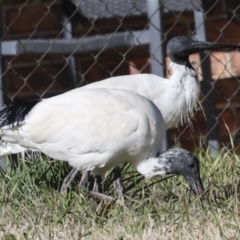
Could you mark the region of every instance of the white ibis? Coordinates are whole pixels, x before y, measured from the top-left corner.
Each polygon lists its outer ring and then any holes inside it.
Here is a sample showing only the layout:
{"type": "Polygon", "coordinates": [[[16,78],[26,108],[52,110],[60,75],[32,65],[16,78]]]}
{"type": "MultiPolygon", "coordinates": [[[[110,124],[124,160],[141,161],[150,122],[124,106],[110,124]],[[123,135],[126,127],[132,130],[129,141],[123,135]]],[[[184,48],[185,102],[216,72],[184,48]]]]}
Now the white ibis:
{"type": "Polygon", "coordinates": [[[146,178],[173,173],[177,173],[183,175],[190,184],[195,193],[199,195],[203,190],[202,182],[200,177],[198,160],[190,153],[182,149],[176,148],[160,154],[159,153],[165,134],[165,123],[159,109],[149,100],[139,95],[129,91],[113,89],[82,89],[80,92],[76,89],[57,96],[46,99],[18,102],[14,102],[4,107],[0,111],[0,137],[5,141],[9,143],[16,144],[24,148],[39,151],[57,160],[67,161],[70,165],[81,171],[91,171],[95,178],[100,178],[104,176],[105,172],[115,166],[124,162],[129,162],[146,178]]]}
{"type": "MultiPolygon", "coordinates": [[[[217,44],[209,42],[204,42],[198,41],[191,37],[181,36],[170,39],[167,45],[167,54],[171,60],[170,67],[172,71],[172,74],[169,79],[151,74],[139,74],[114,77],[101,81],[90,84],[78,89],[79,92],[84,88],[111,88],[128,90],[139,94],[151,100],[160,110],[164,119],[166,129],[172,128],[190,120],[193,115],[195,109],[197,109],[200,90],[198,75],[196,71],[191,64],[189,60],[189,55],[195,53],[207,50],[221,49],[225,48],[234,49],[240,48],[240,45],[222,44],[217,44]]],[[[62,191],[65,191],[78,171],[74,168],[63,182],[62,191]]],[[[122,189],[119,189],[118,192],[122,192],[122,189]]],[[[119,181],[118,177],[115,181],[119,181]]],[[[119,169],[116,167],[115,171],[119,169]]]]}
{"type": "MultiPolygon", "coordinates": [[[[167,53],[171,60],[170,67],[173,70],[170,79],[163,78],[152,74],[146,74],[130,75],[110,78],[106,80],[100,81],[72,91],[72,93],[76,91],[78,94],[82,94],[82,90],[89,88],[115,88],[128,90],[139,94],[151,100],[160,110],[163,116],[166,129],[172,127],[189,120],[197,106],[200,91],[197,73],[190,63],[189,58],[189,54],[200,52],[205,50],[209,50],[225,48],[230,48],[234,49],[239,48],[239,45],[222,44],[218,44],[206,42],[200,42],[190,37],[179,36],[171,39],[168,43],[167,48],[167,53]]],[[[77,173],[77,169],[74,170],[68,175],[77,173]]],[[[29,145],[25,147],[29,150],[29,145]]],[[[2,151],[0,147],[0,154],[2,151]]]]}

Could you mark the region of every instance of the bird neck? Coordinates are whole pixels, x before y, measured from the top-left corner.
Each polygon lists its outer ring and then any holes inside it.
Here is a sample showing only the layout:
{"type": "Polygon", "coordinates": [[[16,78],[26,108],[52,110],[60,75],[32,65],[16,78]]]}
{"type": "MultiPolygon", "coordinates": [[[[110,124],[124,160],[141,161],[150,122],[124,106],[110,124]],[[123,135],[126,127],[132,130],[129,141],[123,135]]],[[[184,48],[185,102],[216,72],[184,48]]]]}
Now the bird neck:
{"type": "Polygon", "coordinates": [[[171,61],[179,65],[185,66],[186,67],[190,69],[194,69],[189,60],[189,59],[188,55],[187,57],[182,57],[176,56],[178,57],[172,56],[171,57],[171,61]]]}
{"type": "Polygon", "coordinates": [[[198,75],[196,70],[189,61],[188,63],[190,64],[181,64],[171,61],[173,62],[170,62],[169,66],[171,70],[172,74],[171,73],[170,79],[174,79],[182,83],[182,84],[186,84],[184,83],[186,82],[182,81],[188,77],[190,77],[196,82],[198,82],[198,75]]]}
{"type": "Polygon", "coordinates": [[[194,113],[198,108],[199,104],[199,100],[200,88],[198,79],[198,75],[196,71],[189,62],[191,67],[173,62],[169,65],[173,73],[171,74],[169,83],[171,86],[172,91],[176,93],[175,95],[176,97],[174,105],[170,106],[169,112],[173,115],[169,115],[169,119],[173,125],[167,127],[176,127],[179,123],[183,124],[189,121],[192,117],[194,113]],[[173,118],[176,121],[172,121],[173,118]],[[170,108],[175,108],[171,110],[170,108]]]}
{"type": "Polygon", "coordinates": [[[141,174],[146,178],[150,178],[161,175],[165,175],[171,172],[171,160],[164,157],[161,157],[161,154],[159,157],[151,158],[148,159],[139,163],[136,167],[137,171],[141,174]]]}

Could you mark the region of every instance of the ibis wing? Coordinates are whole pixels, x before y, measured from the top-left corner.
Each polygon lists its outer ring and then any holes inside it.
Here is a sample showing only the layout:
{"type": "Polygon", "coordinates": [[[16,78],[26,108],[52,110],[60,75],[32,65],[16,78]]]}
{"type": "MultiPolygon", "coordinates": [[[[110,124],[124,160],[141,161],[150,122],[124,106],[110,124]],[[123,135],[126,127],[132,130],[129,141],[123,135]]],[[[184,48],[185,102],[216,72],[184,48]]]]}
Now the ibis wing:
{"type": "MultiPolygon", "coordinates": [[[[18,132],[27,137],[23,138],[29,140],[28,144],[40,149],[47,148],[53,148],[57,151],[71,151],[80,154],[88,152],[101,152],[110,150],[114,152],[121,148],[128,148],[139,143],[144,144],[148,141],[152,131],[149,127],[149,121],[147,118],[146,110],[141,109],[147,106],[151,109],[150,105],[146,105],[146,100],[132,93],[124,93],[118,90],[112,91],[104,89],[93,89],[91,90],[82,90],[80,93],[75,91],[52,98],[44,100],[32,109],[25,121],[25,123],[18,132]]],[[[26,145],[26,142],[20,142],[21,145],[26,145]]]]}

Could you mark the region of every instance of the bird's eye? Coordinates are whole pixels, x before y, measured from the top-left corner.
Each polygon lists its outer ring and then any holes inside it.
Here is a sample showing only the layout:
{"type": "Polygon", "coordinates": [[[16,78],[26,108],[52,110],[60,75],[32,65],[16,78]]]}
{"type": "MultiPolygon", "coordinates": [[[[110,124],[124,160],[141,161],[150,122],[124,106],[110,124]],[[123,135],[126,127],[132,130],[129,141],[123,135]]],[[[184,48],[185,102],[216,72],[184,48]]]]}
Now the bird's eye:
{"type": "Polygon", "coordinates": [[[194,168],[194,164],[192,163],[190,163],[189,166],[190,168],[194,168]]]}

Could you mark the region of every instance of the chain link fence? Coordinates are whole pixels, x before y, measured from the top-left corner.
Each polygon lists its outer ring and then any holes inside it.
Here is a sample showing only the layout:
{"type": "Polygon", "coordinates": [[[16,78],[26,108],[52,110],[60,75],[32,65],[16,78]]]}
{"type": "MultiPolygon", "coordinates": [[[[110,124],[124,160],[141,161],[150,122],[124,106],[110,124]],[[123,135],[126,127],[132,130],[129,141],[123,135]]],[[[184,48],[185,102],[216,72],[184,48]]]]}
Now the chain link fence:
{"type": "MultiPolygon", "coordinates": [[[[192,0],[167,0],[163,1],[147,0],[1,0],[1,7],[1,90],[1,104],[24,99],[49,97],[90,83],[114,76],[141,73],[152,73],[163,76],[168,76],[167,68],[169,61],[165,53],[165,45],[168,39],[180,35],[196,35],[197,39],[221,43],[240,44],[240,3],[236,0],[212,0],[208,1],[192,0]]],[[[220,51],[202,55],[194,54],[189,58],[195,62],[200,76],[202,91],[201,99],[206,115],[205,119],[203,112],[197,112],[191,126],[187,125],[169,131],[169,146],[179,140],[183,147],[192,150],[196,147],[202,147],[205,136],[213,144],[213,148],[218,151],[219,143],[224,146],[229,146],[231,135],[237,146],[240,124],[240,54],[236,51],[220,51]]]]}

